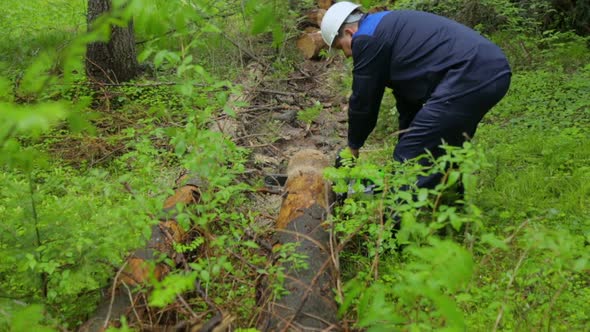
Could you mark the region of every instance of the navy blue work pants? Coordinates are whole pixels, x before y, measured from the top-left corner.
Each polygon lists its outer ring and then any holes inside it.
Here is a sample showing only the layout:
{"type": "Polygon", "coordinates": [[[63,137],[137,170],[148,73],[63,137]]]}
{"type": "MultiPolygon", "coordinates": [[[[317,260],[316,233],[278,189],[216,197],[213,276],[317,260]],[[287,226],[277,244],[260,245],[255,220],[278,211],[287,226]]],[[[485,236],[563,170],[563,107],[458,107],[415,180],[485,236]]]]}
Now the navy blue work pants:
{"type": "MultiPolygon", "coordinates": [[[[504,97],[508,90],[510,83],[510,74],[501,77],[479,89],[458,98],[443,102],[428,100],[415,115],[406,132],[401,135],[393,154],[394,160],[402,162],[423,155],[428,149],[434,157],[438,157],[446,153],[441,147],[443,141],[452,146],[461,146],[465,140],[473,137],[479,123],[485,114],[504,97]]],[[[443,174],[418,177],[418,187],[433,188],[441,181],[443,174]]],[[[422,158],[419,162],[425,165],[430,164],[426,158],[422,158]]]]}

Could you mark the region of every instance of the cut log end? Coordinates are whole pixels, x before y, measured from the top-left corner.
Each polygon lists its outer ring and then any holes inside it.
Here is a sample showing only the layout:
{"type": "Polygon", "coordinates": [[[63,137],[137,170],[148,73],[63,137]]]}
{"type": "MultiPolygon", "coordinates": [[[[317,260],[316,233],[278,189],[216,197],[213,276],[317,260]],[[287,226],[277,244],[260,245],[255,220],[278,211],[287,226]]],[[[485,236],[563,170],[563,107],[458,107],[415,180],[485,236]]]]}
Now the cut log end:
{"type": "Polygon", "coordinates": [[[317,150],[309,149],[304,150],[300,151],[292,156],[287,167],[287,172],[289,177],[298,173],[305,169],[318,174],[322,174],[323,169],[330,166],[330,162],[323,153],[317,150]]]}
{"type": "Polygon", "coordinates": [[[328,47],[323,40],[320,31],[314,31],[305,33],[297,40],[296,44],[302,55],[307,59],[314,59],[319,57],[321,50],[327,49],[328,47]]]}

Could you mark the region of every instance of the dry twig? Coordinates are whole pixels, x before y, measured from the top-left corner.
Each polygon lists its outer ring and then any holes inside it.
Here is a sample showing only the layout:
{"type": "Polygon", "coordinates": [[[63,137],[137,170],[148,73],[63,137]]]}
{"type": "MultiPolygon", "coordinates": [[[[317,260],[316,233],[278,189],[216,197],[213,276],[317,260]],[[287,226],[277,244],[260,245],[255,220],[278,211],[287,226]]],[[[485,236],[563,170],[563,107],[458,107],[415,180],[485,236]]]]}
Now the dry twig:
{"type": "Polygon", "coordinates": [[[106,329],[110,320],[110,318],[115,297],[115,293],[118,279],[120,275],[123,271],[127,264],[126,260],[119,269],[116,274],[113,283],[109,308],[103,326],[106,329]]]}

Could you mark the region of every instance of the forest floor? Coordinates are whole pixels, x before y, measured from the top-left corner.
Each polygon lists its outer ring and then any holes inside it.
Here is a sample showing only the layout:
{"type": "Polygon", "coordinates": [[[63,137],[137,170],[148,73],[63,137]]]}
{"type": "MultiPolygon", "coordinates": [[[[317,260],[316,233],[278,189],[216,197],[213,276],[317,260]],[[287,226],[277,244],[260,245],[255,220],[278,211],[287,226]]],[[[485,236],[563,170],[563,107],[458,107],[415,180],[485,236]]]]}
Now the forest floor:
{"type": "MultiPolygon", "coordinates": [[[[0,329],[31,325],[30,331],[47,325],[59,330],[75,329],[91,316],[129,254],[143,246],[177,180],[187,172],[206,173],[210,180],[221,178],[207,194],[209,200],[184,219],[183,228],[191,229],[190,220],[212,234],[207,243],[198,238],[175,249],[191,259],[168,278],[153,284],[152,299],[159,301],[156,311],[173,324],[197,317],[205,321],[215,315],[214,306],[236,316],[236,327],[254,328],[256,280],[273,274],[267,248],[253,243],[246,231],[256,224],[256,236],[265,237],[271,232],[283,198],[280,190],[263,190],[265,175],[286,173],[287,163],[297,151],[311,148],[323,152],[332,164],[339,149],[346,146],[348,95],[350,91],[350,61],[337,56],[314,61],[301,60],[288,37],[281,47],[272,46],[271,32],[251,36],[243,28],[242,16],[224,24],[225,34],[213,33],[196,24],[193,33],[180,33],[143,44],[140,57],[156,69],[133,83],[93,88],[83,75],[83,48],[61,54],[76,36],[86,31],[84,2],[54,1],[38,6],[13,0],[0,5],[9,14],[0,27],[9,37],[0,44],[0,86],[7,87],[1,101],[9,121],[0,123],[0,162],[0,219],[4,230],[0,236],[0,329]],[[246,57],[227,36],[245,45],[261,60],[245,63],[246,57]],[[196,280],[208,280],[206,298],[194,286],[196,280]],[[189,309],[175,297],[180,293],[189,300],[189,309]],[[176,55],[170,58],[156,65],[158,55],[176,55]],[[25,128],[11,137],[13,123],[25,128]],[[240,150],[221,137],[224,133],[240,150]],[[189,51],[181,47],[193,42],[189,51]]],[[[453,329],[462,330],[583,331],[590,325],[590,258],[588,248],[590,241],[590,69],[587,38],[555,31],[530,36],[517,29],[488,36],[504,49],[513,67],[512,85],[506,97],[484,118],[464,160],[475,184],[469,198],[472,210],[458,212],[451,207],[411,210],[428,222],[408,224],[411,248],[398,255],[382,255],[384,227],[372,221],[377,216],[366,201],[349,200],[344,207],[356,210],[348,216],[334,215],[334,226],[345,236],[358,233],[362,240],[341,251],[341,319],[350,329],[418,330],[453,329]],[[440,238],[433,229],[451,226],[454,221],[467,232],[440,238]]],[[[357,164],[360,174],[373,159],[379,168],[389,160],[395,139],[395,105],[390,92],[385,94],[377,127],[362,150],[357,164]]],[[[136,21],[136,34],[146,38],[165,33],[173,24],[156,33],[152,21],[136,21]]],[[[170,8],[189,13],[172,2],[170,8]]]]}
{"type": "MultiPolygon", "coordinates": [[[[306,149],[314,149],[326,154],[332,165],[335,160],[338,150],[346,146],[347,124],[347,98],[338,94],[338,88],[333,87],[334,79],[330,74],[344,69],[342,62],[308,60],[294,65],[295,70],[282,78],[263,77],[253,85],[248,83],[244,84],[247,88],[243,92],[245,97],[249,102],[249,106],[245,109],[238,110],[232,128],[237,129],[234,140],[238,145],[251,150],[251,170],[256,170],[248,175],[250,183],[256,183],[268,175],[285,174],[289,160],[297,152],[306,149]]],[[[261,218],[267,217],[271,223],[278,214],[282,197],[280,193],[266,195],[256,195],[254,209],[261,218]]],[[[223,118],[220,127],[224,126],[223,118]]]]}

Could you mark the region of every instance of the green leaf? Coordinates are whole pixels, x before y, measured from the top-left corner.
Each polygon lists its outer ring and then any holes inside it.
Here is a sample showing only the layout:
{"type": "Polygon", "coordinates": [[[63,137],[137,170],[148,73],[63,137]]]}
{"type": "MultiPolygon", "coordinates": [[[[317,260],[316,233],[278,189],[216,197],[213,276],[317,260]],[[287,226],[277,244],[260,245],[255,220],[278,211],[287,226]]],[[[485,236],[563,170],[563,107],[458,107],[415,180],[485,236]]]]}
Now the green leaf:
{"type": "Polygon", "coordinates": [[[201,281],[206,282],[204,283],[209,283],[210,281],[210,275],[208,271],[204,269],[200,271],[200,277],[201,281]]]}
{"type": "Polygon", "coordinates": [[[274,9],[270,6],[264,6],[256,15],[254,18],[251,30],[251,34],[258,34],[264,32],[267,28],[274,20],[274,9]]]}
{"type": "Polygon", "coordinates": [[[451,186],[457,182],[461,175],[461,173],[457,171],[450,171],[449,176],[447,181],[447,185],[450,186],[451,186]]]}
{"type": "Polygon", "coordinates": [[[152,54],[154,50],[153,49],[148,47],[149,48],[145,48],[138,56],[138,61],[141,63],[147,60],[152,54]]]}
{"type": "Polygon", "coordinates": [[[581,272],[587,269],[588,267],[588,258],[584,257],[583,257],[574,261],[573,268],[574,271],[581,272]]]}
{"type": "Polygon", "coordinates": [[[160,67],[162,64],[166,56],[167,51],[163,50],[155,54],[153,62],[155,67],[160,67]]]}
{"type": "Polygon", "coordinates": [[[44,318],[44,308],[40,305],[35,304],[26,307],[16,312],[12,320],[12,331],[25,331],[48,332],[55,331],[54,329],[44,326],[40,323],[44,318]]]}
{"type": "Polygon", "coordinates": [[[196,279],[196,272],[185,274],[169,274],[161,283],[157,284],[150,298],[150,305],[158,307],[162,307],[174,301],[177,295],[194,288],[194,283],[196,279]]]}
{"type": "Polygon", "coordinates": [[[178,156],[183,156],[187,149],[186,141],[184,140],[178,140],[180,141],[176,142],[175,149],[175,154],[178,156]]]}
{"type": "Polygon", "coordinates": [[[428,291],[426,292],[429,297],[435,304],[438,310],[444,317],[450,328],[457,331],[462,331],[465,325],[464,320],[462,313],[454,302],[447,296],[441,293],[434,291],[428,291]]]}
{"type": "Polygon", "coordinates": [[[449,214],[450,219],[450,223],[455,230],[458,231],[460,230],[463,223],[463,221],[460,217],[453,213],[454,214],[449,214]]]}
{"type": "Polygon", "coordinates": [[[399,191],[397,194],[399,195],[400,199],[405,200],[407,202],[412,202],[413,200],[412,194],[406,191],[399,191]]]}
{"type": "Polygon", "coordinates": [[[245,240],[247,241],[242,241],[241,244],[247,247],[256,249],[259,248],[258,244],[256,242],[249,240],[245,240]]]}
{"type": "Polygon", "coordinates": [[[499,248],[507,251],[508,247],[504,240],[498,238],[495,234],[489,233],[485,233],[487,234],[482,235],[481,240],[482,243],[486,243],[492,246],[492,247],[499,248]]]}
{"type": "Polygon", "coordinates": [[[227,105],[225,106],[224,107],[224,113],[228,115],[233,118],[236,118],[236,114],[237,115],[234,109],[232,108],[227,105]]]}
{"type": "Polygon", "coordinates": [[[220,33],[223,31],[215,25],[210,23],[206,23],[201,29],[202,32],[216,33],[220,33]]]}
{"type": "Polygon", "coordinates": [[[418,192],[418,201],[421,202],[426,201],[426,200],[428,197],[428,189],[426,188],[420,188],[418,192]]]}
{"type": "Polygon", "coordinates": [[[7,79],[3,77],[0,77],[0,102],[12,102],[14,98],[14,96],[12,92],[12,83],[7,79]]]}

